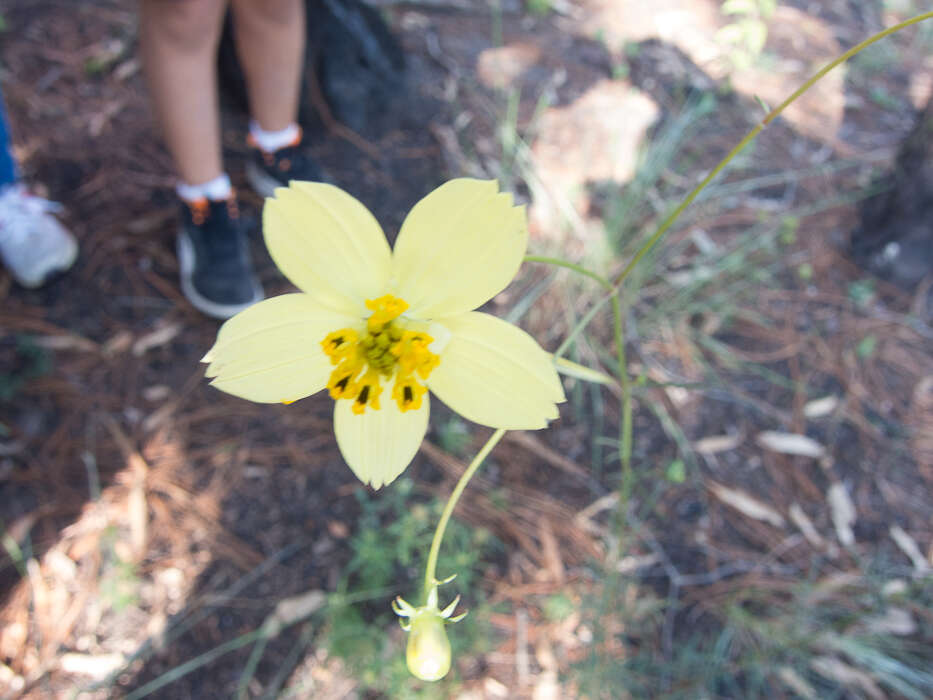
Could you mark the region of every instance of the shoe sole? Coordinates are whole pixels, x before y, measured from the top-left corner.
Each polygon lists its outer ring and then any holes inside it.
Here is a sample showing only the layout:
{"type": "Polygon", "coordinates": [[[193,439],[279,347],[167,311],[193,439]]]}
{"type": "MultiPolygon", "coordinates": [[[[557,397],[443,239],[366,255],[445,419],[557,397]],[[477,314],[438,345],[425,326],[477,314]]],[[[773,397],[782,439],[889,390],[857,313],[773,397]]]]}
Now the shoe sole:
{"type": "Polygon", "coordinates": [[[209,316],[221,320],[225,320],[246,309],[264,298],[263,290],[258,284],[254,283],[254,297],[250,301],[239,304],[222,304],[209,300],[198,292],[193,283],[195,260],[194,248],[189,235],[182,229],[178,234],[176,241],[176,248],[180,271],[180,279],[182,292],[186,298],[196,309],[209,316]]]}
{"type": "Polygon", "coordinates": [[[276,179],[264,172],[253,162],[247,162],[245,172],[247,180],[254,191],[259,195],[263,197],[272,197],[276,189],[287,185],[276,179]]]}

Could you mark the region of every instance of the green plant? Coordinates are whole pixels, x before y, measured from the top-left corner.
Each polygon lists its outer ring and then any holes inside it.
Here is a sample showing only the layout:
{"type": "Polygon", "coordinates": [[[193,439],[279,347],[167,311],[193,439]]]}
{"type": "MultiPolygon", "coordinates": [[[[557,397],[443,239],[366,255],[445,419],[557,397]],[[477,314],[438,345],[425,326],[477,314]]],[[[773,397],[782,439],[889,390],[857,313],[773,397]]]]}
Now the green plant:
{"type": "Polygon", "coordinates": [[[443,422],[437,427],[438,439],[439,445],[444,451],[461,458],[465,456],[472,442],[472,436],[469,431],[467,424],[456,415],[451,415],[447,420],[443,422]]]}
{"type": "MultiPolygon", "coordinates": [[[[404,655],[398,652],[405,642],[400,633],[385,635],[376,630],[394,628],[393,617],[384,603],[342,603],[341,599],[352,599],[361,592],[379,590],[398,592],[396,582],[417,580],[417,572],[423,568],[441,505],[436,501],[416,502],[414,481],[403,476],[376,496],[360,489],[356,493],[361,509],[357,531],[350,540],[352,555],[328,611],[323,641],[331,653],[341,658],[364,688],[381,691],[390,698],[446,698],[458,682],[455,673],[441,684],[427,685],[413,678],[406,669],[404,655]]],[[[452,519],[447,532],[450,544],[437,560],[441,572],[457,573],[457,578],[446,589],[471,590],[471,610],[452,641],[454,654],[480,653],[488,647],[490,632],[486,617],[487,608],[477,585],[482,566],[499,551],[500,545],[486,529],[470,527],[452,519]]]]}
{"type": "Polygon", "coordinates": [[[551,12],[552,8],[552,0],[526,0],[526,10],[533,15],[542,16],[551,12]]]}
{"type": "Polygon", "coordinates": [[[51,355],[48,351],[37,345],[32,337],[28,335],[16,335],[14,341],[12,366],[0,372],[0,401],[11,401],[25,384],[50,372],[52,367],[51,355]]]}
{"type": "Polygon", "coordinates": [[[767,21],[776,10],[777,0],[723,0],[721,12],[733,20],[721,28],[716,35],[717,41],[729,48],[730,59],[736,68],[745,68],[751,65],[763,51],[767,37],[767,21]]]}
{"type": "Polygon", "coordinates": [[[133,563],[121,557],[117,550],[116,544],[119,534],[114,527],[110,527],[104,533],[101,543],[101,547],[103,562],[103,573],[99,582],[100,596],[106,607],[117,614],[137,604],[139,599],[139,592],[140,580],[133,563]]]}

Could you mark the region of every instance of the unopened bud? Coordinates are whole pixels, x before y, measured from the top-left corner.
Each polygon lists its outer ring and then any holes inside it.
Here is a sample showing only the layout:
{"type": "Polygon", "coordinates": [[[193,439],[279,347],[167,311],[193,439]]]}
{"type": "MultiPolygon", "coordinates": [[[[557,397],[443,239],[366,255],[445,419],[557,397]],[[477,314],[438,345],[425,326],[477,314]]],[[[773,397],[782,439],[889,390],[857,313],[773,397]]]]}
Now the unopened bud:
{"type": "Polygon", "coordinates": [[[445,630],[445,622],[436,609],[422,608],[411,620],[411,624],[406,654],[407,665],[411,673],[419,679],[427,681],[436,681],[442,679],[449,671],[451,664],[451,646],[445,630]]]}
{"type": "Polygon", "coordinates": [[[446,625],[464,619],[466,612],[456,616],[452,616],[460,599],[459,595],[443,610],[439,610],[437,586],[453,580],[453,576],[443,582],[435,582],[427,593],[425,605],[416,608],[399,596],[392,603],[393,611],[399,616],[402,628],[409,633],[406,653],[407,665],[411,673],[417,678],[427,681],[437,681],[447,675],[451,665],[451,646],[445,630],[446,625]]]}

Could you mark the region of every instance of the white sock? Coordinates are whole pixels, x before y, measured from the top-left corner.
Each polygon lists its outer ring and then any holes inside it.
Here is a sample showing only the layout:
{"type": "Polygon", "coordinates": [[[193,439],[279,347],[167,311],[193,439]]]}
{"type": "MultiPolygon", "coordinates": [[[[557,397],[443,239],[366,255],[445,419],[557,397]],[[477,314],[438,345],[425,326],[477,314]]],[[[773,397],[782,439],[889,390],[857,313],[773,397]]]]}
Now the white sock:
{"type": "Polygon", "coordinates": [[[180,182],[176,185],[176,192],[181,199],[191,202],[203,198],[207,198],[211,200],[218,201],[228,199],[232,194],[232,187],[230,179],[226,172],[213,179],[201,184],[196,185],[180,182]]]}
{"type": "Polygon", "coordinates": [[[299,138],[301,131],[299,126],[295,123],[293,123],[283,129],[275,131],[267,131],[262,129],[256,120],[251,120],[249,128],[250,134],[260,149],[268,153],[273,153],[281,148],[292,144],[299,138]]]}

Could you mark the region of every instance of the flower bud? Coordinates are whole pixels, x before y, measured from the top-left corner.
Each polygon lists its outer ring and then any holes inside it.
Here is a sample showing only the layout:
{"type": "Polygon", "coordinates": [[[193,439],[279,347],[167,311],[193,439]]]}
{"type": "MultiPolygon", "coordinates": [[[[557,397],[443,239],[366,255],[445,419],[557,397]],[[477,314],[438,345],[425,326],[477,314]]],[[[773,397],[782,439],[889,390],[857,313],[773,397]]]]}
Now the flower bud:
{"type": "Polygon", "coordinates": [[[407,666],[411,673],[419,679],[427,681],[436,681],[442,679],[449,671],[451,664],[451,647],[445,629],[445,620],[436,609],[422,608],[412,618],[406,654],[407,666]]]}

